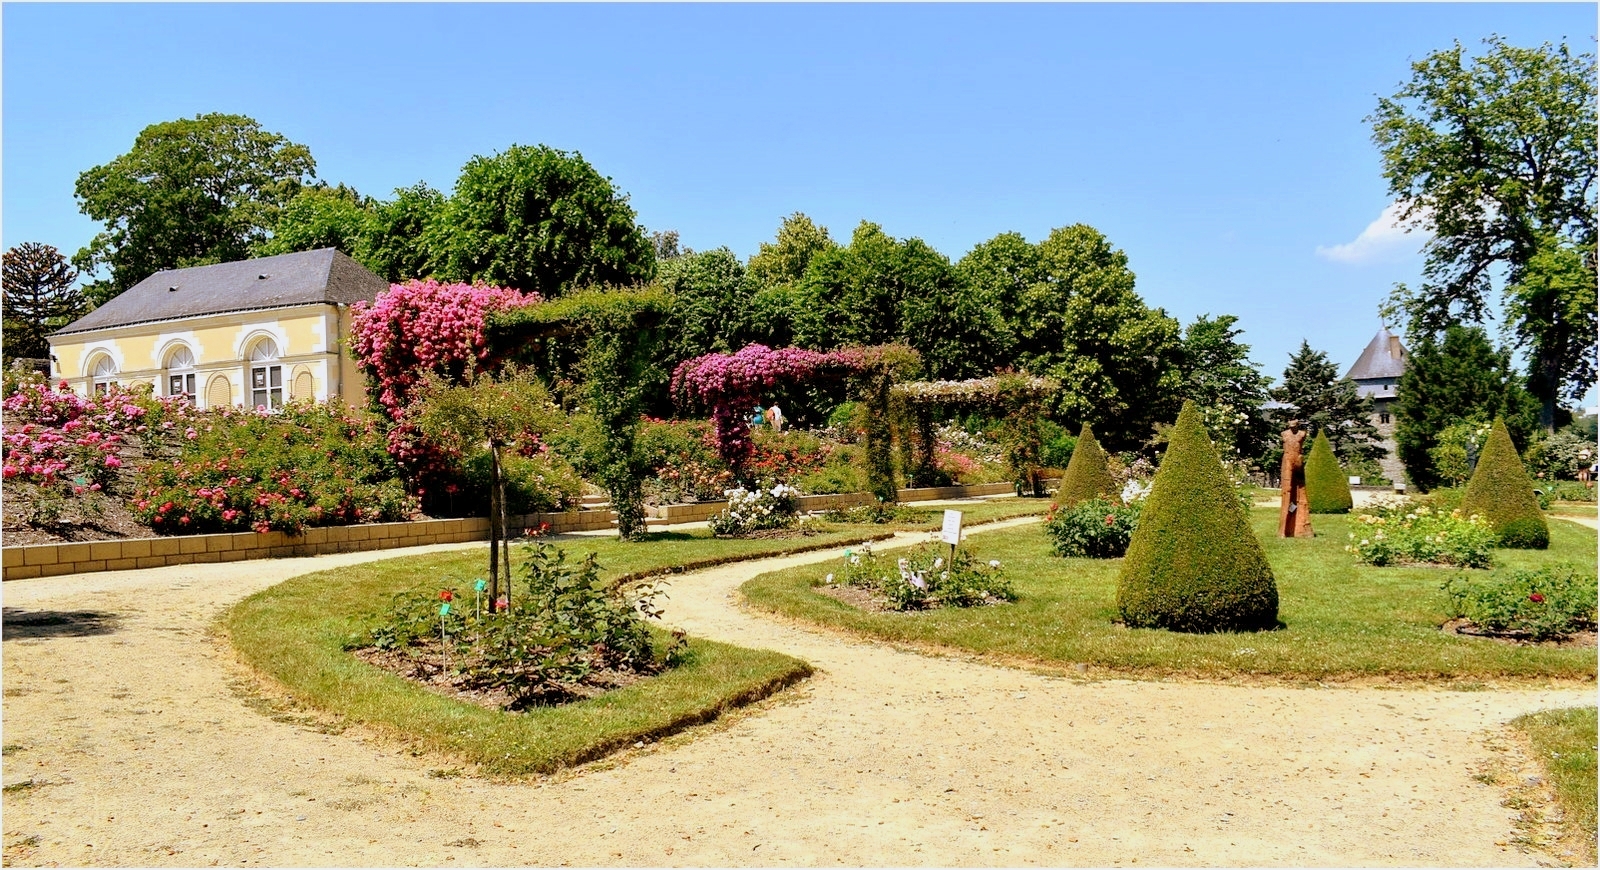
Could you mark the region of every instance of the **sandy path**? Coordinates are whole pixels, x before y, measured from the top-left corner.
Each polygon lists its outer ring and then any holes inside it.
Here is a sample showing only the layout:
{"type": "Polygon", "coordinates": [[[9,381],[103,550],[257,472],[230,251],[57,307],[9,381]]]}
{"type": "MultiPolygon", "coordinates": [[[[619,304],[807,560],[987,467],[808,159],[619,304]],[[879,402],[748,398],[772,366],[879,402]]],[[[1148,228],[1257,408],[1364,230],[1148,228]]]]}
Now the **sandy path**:
{"type": "Polygon", "coordinates": [[[735,588],[754,573],[827,557],[818,553],[674,577],[667,618],[698,635],[787,651],[817,664],[819,676],[766,709],[563,776],[519,785],[430,776],[439,759],[413,758],[357,730],[334,735],[257,713],[229,689],[237,668],[205,633],[221,608],[251,592],[307,571],[391,555],[392,551],[7,582],[3,589],[7,612],[89,611],[106,615],[99,634],[31,637],[8,628],[4,648],[4,834],[8,864],[510,865],[515,864],[646,865],[1533,865],[1538,857],[1509,846],[1512,812],[1470,774],[1488,756],[1483,733],[1525,711],[1594,701],[1588,690],[1470,692],[1078,681],[893,650],[773,622],[736,607],[735,588]]]}

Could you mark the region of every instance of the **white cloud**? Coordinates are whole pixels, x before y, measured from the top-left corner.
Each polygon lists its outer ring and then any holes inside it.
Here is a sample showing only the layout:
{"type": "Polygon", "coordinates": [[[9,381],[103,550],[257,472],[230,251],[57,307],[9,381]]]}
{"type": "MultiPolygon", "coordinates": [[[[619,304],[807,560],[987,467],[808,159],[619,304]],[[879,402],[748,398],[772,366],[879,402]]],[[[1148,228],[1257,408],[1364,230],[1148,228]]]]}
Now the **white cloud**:
{"type": "Polygon", "coordinates": [[[1407,240],[1409,230],[1420,230],[1424,238],[1428,231],[1425,215],[1403,223],[1400,218],[1402,205],[1399,201],[1388,204],[1378,218],[1372,222],[1351,242],[1330,246],[1317,246],[1316,253],[1319,257],[1336,262],[1355,264],[1363,264],[1375,261],[1389,254],[1409,248],[1415,250],[1420,247],[1423,239],[1407,240]]]}

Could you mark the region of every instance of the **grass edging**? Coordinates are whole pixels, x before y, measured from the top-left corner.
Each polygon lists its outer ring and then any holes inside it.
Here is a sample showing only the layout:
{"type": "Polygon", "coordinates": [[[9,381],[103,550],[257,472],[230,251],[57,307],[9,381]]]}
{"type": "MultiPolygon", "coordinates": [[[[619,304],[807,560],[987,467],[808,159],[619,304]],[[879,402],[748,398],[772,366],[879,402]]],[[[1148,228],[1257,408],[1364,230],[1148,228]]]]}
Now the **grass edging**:
{"type": "MultiPolygon", "coordinates": [[[[1051,555],[1048,539],[1037,526],[973,539],[980,559],[1001,558],[1021,597],[1014,604],[910,613],[876,613],[858,609],[812,588],[828,568],[812,565],[766,573],[743,584],[739,589],[750,606],[791,619],[936,654],[977,655],[995,664],[1096,678],[1241,680],[1291,684],[1370,681],[1480,688],[1487,683],[1594,684],[1594,649],[1515,646],[1442,632],[1446,602],[1439,585],[1453,572],[1434,568],[1375,568],[1359,565],[1343,549],[1350,522],[1343,516],[1319,517],[1317,539],[1279,539],[1273,532],[1276,509],[1256,509],[1251,521],[1278,578],[1285,630],[1250,633],[1184,634],[1153,629],[1130,629],[1117,623],[1115,599],[1117,560],[1064,559],[1051,555]]],[[[1498,568],[1527,568],[1548,562],[1593,560],[1595,533],[1574,523],[1553,528],[1550,551],[1495,551],[1498,568]]]]}
{"type": "MultiPolygon", "coordinates": [[[[762,700],[812,675],[810,664],[782,654],[691,638],[684,663],[670,671],[594,699],[509,715],[443,696],[359,660],[345,650],[346,641],[380,619],[395,592],[429,586],[437,576],[459,579],[481,572],[486,550],[477,549],[389,559],[299,576],[245,598],[219,617],[218,628],[244,662],[302,706],[381,730],[423,752],[441,753],[477,767],[483,774],[512,777],[544,773],[591,761],[641,741],[651,741],[716,719],[729,710],[762,700]]],[[[613,574],[613,582],[620,584],[750,560],[846,546],[894,537],[894,527],[858,531],[847,526],[826,531],[822,540],[771,539],[764,541],[713,539],[706,533],[659,533],[659,544],[627,544],[614,539],[568,538],[558,544],[571,552],[592,550],[633,570],[613,574]],[[735,552],[695,557],[693,551],[720,548],[735,552]]]]}
{"type": "Polygon", "coordinates": [[[1580,851],[1580,858],[1590,866],[1595,863],[1597,830],[1597,759],[1596,754],[1597,708],[1591,706],[1541,711],[1519,717],[1510,724],[1527,735],[1532,754],[1544,771],[1557,804],[1562,812],[1560,826],[1565,842],[1580,851]]]}

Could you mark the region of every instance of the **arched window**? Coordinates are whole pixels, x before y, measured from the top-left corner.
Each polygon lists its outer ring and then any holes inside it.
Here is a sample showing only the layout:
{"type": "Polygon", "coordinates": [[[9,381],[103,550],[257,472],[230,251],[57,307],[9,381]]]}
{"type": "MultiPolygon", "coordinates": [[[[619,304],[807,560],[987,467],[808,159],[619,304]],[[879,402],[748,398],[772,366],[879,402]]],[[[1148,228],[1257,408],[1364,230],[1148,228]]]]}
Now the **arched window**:
{"type": "Polygon", "coordinates": [[[196,379],[194,357],[189,347],[180,345],[169,354],[166,365],[167,373],[167,396],[185,395],[193,399],[196,395],[196,379]]]}
{"type": "Polygon", "coordinates": [[[116,383],[116,365],[109,355],[101,355],[92,362],[90,369],[91,395],[102,396],[108,393],[112,384],[116,383]]]}
{"type": "Polygon", "coordinates": [[[282,366],[277,363],[279,352],[276,344],[271,338],[263,338],[254,345],[250,354],[251,406],[277,409],[283,407],[283,375],[282,366]]]}

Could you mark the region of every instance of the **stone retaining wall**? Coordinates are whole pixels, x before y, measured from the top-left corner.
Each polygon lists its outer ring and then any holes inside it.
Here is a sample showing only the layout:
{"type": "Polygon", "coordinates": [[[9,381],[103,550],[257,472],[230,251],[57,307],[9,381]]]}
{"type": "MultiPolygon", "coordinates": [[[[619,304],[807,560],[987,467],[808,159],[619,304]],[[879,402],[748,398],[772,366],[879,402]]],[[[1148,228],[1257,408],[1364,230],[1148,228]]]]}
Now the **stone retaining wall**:
{"type": "MultiPolygon", "coordinates": [[[[308,528],[299,537],[276,531],[264,533],[249,532],[7,547],[3,548],[3,579],[8,580],[75,573],[155,567],[168,565],[310,555],[487,540],[489,525],[487,517],[308,528]]],[[[548,522],[551,533],[611,529],[613,515],[608,511],[574,511],[507,518],[512,529],[529,528],[548,522]]]]}
{"type": "MultiPolygon", "coordinates": [[[[487,540],[489,525],[487,517],[309,528],[297,537],[281,532],[249,532],[7,547],[3,548],[3,580],[11,580],[65,574],[156,567],[181,564],[324,554],[487,540]]],[[[606,509],[536,514],[508,518],[512,530],[548,525],[551,533],[613,529],[615,514],[606,509]]],[[[1013,493],[1011,483],[994,484],[899,490],[900,501],[907,502],[1013,493]]],[[[727,507],[726,501],[687,505],[669,505],[659,508],[651,524],[705,521],[727,507]]],[[[872,503],[870,493],[800,496],[801,510],[818,511],[872,503]]]]}

